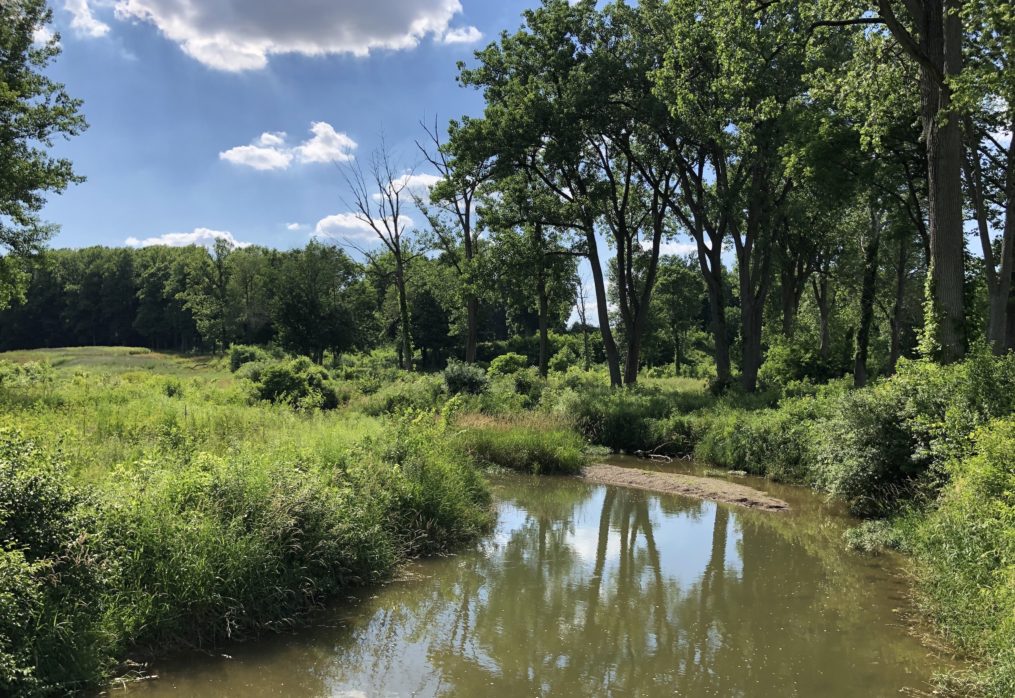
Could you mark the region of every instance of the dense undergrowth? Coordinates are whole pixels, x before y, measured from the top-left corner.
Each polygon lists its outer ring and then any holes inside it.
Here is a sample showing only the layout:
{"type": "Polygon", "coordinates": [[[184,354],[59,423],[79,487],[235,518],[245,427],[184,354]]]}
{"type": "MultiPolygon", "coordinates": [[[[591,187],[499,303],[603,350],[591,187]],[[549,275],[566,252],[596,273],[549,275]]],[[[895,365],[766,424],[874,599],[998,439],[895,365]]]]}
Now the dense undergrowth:
{"type": "Polygon", "coordinates": [[[0,603],[11,609],[0,622],[0,693],[57,693],[96,682],[116,670],[116,660],[177,647],[206,646],[298,622],[299,615],[344,588],[380,579],[407,557],[445,552],[474,537],[489,524],[488,495],[479,468],[494,466],[541,474],[578,472],[589,459],[590,446],[690,456],[716,466],[814,487],[844,501],[869,522],[851,533],[849,543],[860,548],[896,547],[912,554],[919,575],[918,598],[947,641],[976,660],[975,671],[949,678],[957,693],[1008,696],[1015,691],[1015,360],[979,353],[955,366],[903,361],[896,376],[855,391],[844,383],[779,385],[753,395],[711,395],[700,381],[650,373],[638,387],[614,392],[602,371],[570,368],[543,380],[521,361],[503,359],[488,371],[454,364],[443,374],[404,375],[385,354],[344,357],[327,368],[242,346],[222,360],[157,357],[127,350],[17,355],[18,363],[0,363],[0,529],[3,545],[0,603]]]}

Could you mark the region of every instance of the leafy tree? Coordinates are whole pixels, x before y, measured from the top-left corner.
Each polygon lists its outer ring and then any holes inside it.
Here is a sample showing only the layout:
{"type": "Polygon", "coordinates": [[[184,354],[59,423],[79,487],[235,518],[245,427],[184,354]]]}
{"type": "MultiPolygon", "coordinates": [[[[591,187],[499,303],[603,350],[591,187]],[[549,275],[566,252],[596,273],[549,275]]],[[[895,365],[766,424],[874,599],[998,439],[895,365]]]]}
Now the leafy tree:
{"type": "Polygon", "coordinates": [[[357,342],[357,318],[363,309],[362,302],[366,297],[360,282],[360,269],[342,250],[332,245],[311,242],[305,249],[282,253],[273,286],[275,302],[273,316],[281,345],[290,351],[308,356],[318,364],[323,362],[325,350],[330,350],[337,354],[352,348],[357,342]]]}
{"type": "Polygon", "coordinates": [[[84,181],[73,172],[71,161],[51,157],[47,152],[57,135],[68,137],[79,134],[87,126],[79,111],[81,102],[70,97],[64,90],[64,86],[49,79],[42,71],[60,53],[59,36],[54,34],[37,44],[36,38],[53,17],[44,0],[5,0],[0,6],[0,309],[23,297],[24,287],[28,279],[24,264],[25,258],[36,253],[55,230],[54,226],[43,223],[38,216],[48,192],[62,192],[69,184],[84,181]]]}

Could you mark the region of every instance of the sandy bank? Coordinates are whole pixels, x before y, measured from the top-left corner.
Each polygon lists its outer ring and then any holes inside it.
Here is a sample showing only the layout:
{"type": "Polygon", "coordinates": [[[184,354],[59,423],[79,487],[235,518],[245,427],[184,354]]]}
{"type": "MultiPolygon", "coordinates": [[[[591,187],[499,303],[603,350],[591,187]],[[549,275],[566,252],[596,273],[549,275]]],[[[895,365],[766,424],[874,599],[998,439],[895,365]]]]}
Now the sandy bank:
{"type": "Polygon", "coordinates": [[[585,480],[595,483],[628,487],[656,492],[668,493],[731,504],[750,508],[776,512],[789,510],[789,505],[785,502],[753,488],[719,479],[698,477],[688,475],[647,471],[602,464],[595,464],[584,469],[582,476],[585,480]]]}

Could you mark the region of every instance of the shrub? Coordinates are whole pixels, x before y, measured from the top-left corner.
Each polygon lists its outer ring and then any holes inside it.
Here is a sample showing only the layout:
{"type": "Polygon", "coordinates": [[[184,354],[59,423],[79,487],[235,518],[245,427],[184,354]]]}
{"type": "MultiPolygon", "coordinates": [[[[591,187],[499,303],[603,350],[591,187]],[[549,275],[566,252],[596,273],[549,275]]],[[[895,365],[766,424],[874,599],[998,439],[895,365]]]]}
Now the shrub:
{"type": "Polygon", "coordinates": [[[229,352],[229,360],[230,370],[235,373],[242,366],[249,363],[258,362],[264,363],[271,360],[271,356],[263,349],[259,347],[250,345],[231,345],[229,352]]]}
{"type": "Polygon", "coordinates": [[[100,627],[101,617],[102,568],[87,547],[90,536],[88,523],[81,512],[82,495],[67,483],[68,477],[63,464],[48,457],[16,431],[0,431],[0,614],[0,694],[9,695],[63,694],[91,685],[105,670],[110,647],[100,627]]]}
{"type": "Polygon", "coordinates": [[[487,372],[490,377],[504,376],[513,374],[526,368],[528,364],[527,358],[520,354],[509,352],[496,357],[491,361],[487,372]]]}
{"type": "Polygon", "coordinates": [[[370,415],[397,414],[412,410],[420,411],[433,410],[439,407],[444,397],[444,383],[440,376],[419,375],[417,376],[404,376],[393,382],[386,384],[357,403],[363,412],[370,415]]]}
{"type": "Polygon", "coordinates": [[[942,494],[937,507],[916,526],[909,542],[921,563],[920,587],[924,601],[948,639],[970,654],[987,659],[980,687],[985,694],[998,697],[1015,695],[1015,567],[1015,418],[1008,417],[981,428],[972,439],[976,455],[947,464],[952,480],[942,494]]]}
{"type": "Polygon", "coordinates": [[[487,389],[489,381],[484,371],[477,366],[455,361],[449,363],[443,372],[443,377],[447,391],[450,395],[467,394],[480,394],[487,389]]]}
{"type": "Polygon", "coordinates": [[[535,474],[550,474],[554,473],[571,474],[578,473],[587,463],[586,442],[573,432],[560,426],[532,423],[516,420],[499,421],[475,417],[460,423],[461,430],[456,439],[457,446],[481,464],[498,466],[535,474]]]}
{"type": "Polygon", "coordinates": [[[803,482],[809,478],[811,459],[809,449],[812,414],[808,414],[810,405],[805,401],[791,403],[779,410],[763,410],[753,411],[725,409],[699,417],[697,428],[699,439],[693,450],[695,458],[727,469],[740,470],[782,481],[803,482]]]}
{"type": "Polygon", "coordinates": [[[254,394],[257,399],[286,404],[305,409],[333,409],[340,404],[340,392],[337,385],[331,380],[327,371],[304,357],[268,365],[259,372],[259,379],[254,386],[254,394]]]}
{"type": "Polygon", "coordinates": [[[959,365],[942,366],[926,362],[900,362],[898,374],[863,390],[852,392],[839,399],[829,419],[816,428],[816,483],[847,502],[854,514],[865,516],[885,516],[893,512],[897,499],[919,493],[932,498],[949,477],[943,465],[971,454],[973,431],[994,417],[1005,416],[1015,410],[1015,355],[995,359],[981,350],[959,365]]]}

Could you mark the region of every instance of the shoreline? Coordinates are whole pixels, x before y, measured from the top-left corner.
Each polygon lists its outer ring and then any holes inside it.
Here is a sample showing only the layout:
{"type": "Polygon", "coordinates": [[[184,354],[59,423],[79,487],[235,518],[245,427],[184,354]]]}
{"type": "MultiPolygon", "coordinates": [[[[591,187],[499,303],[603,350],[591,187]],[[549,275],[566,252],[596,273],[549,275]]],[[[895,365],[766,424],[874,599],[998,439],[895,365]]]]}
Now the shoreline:
{"type": "Polygon", "coordinates": [[[660,493],[673,494],[772,512],[787,512],[791,509],[788,503],[751,487],[716,479],[682,474],[650,471],[604,464],[594,464],[584,468],[579,477],[591,483],[626,487],[660,493]]]}

